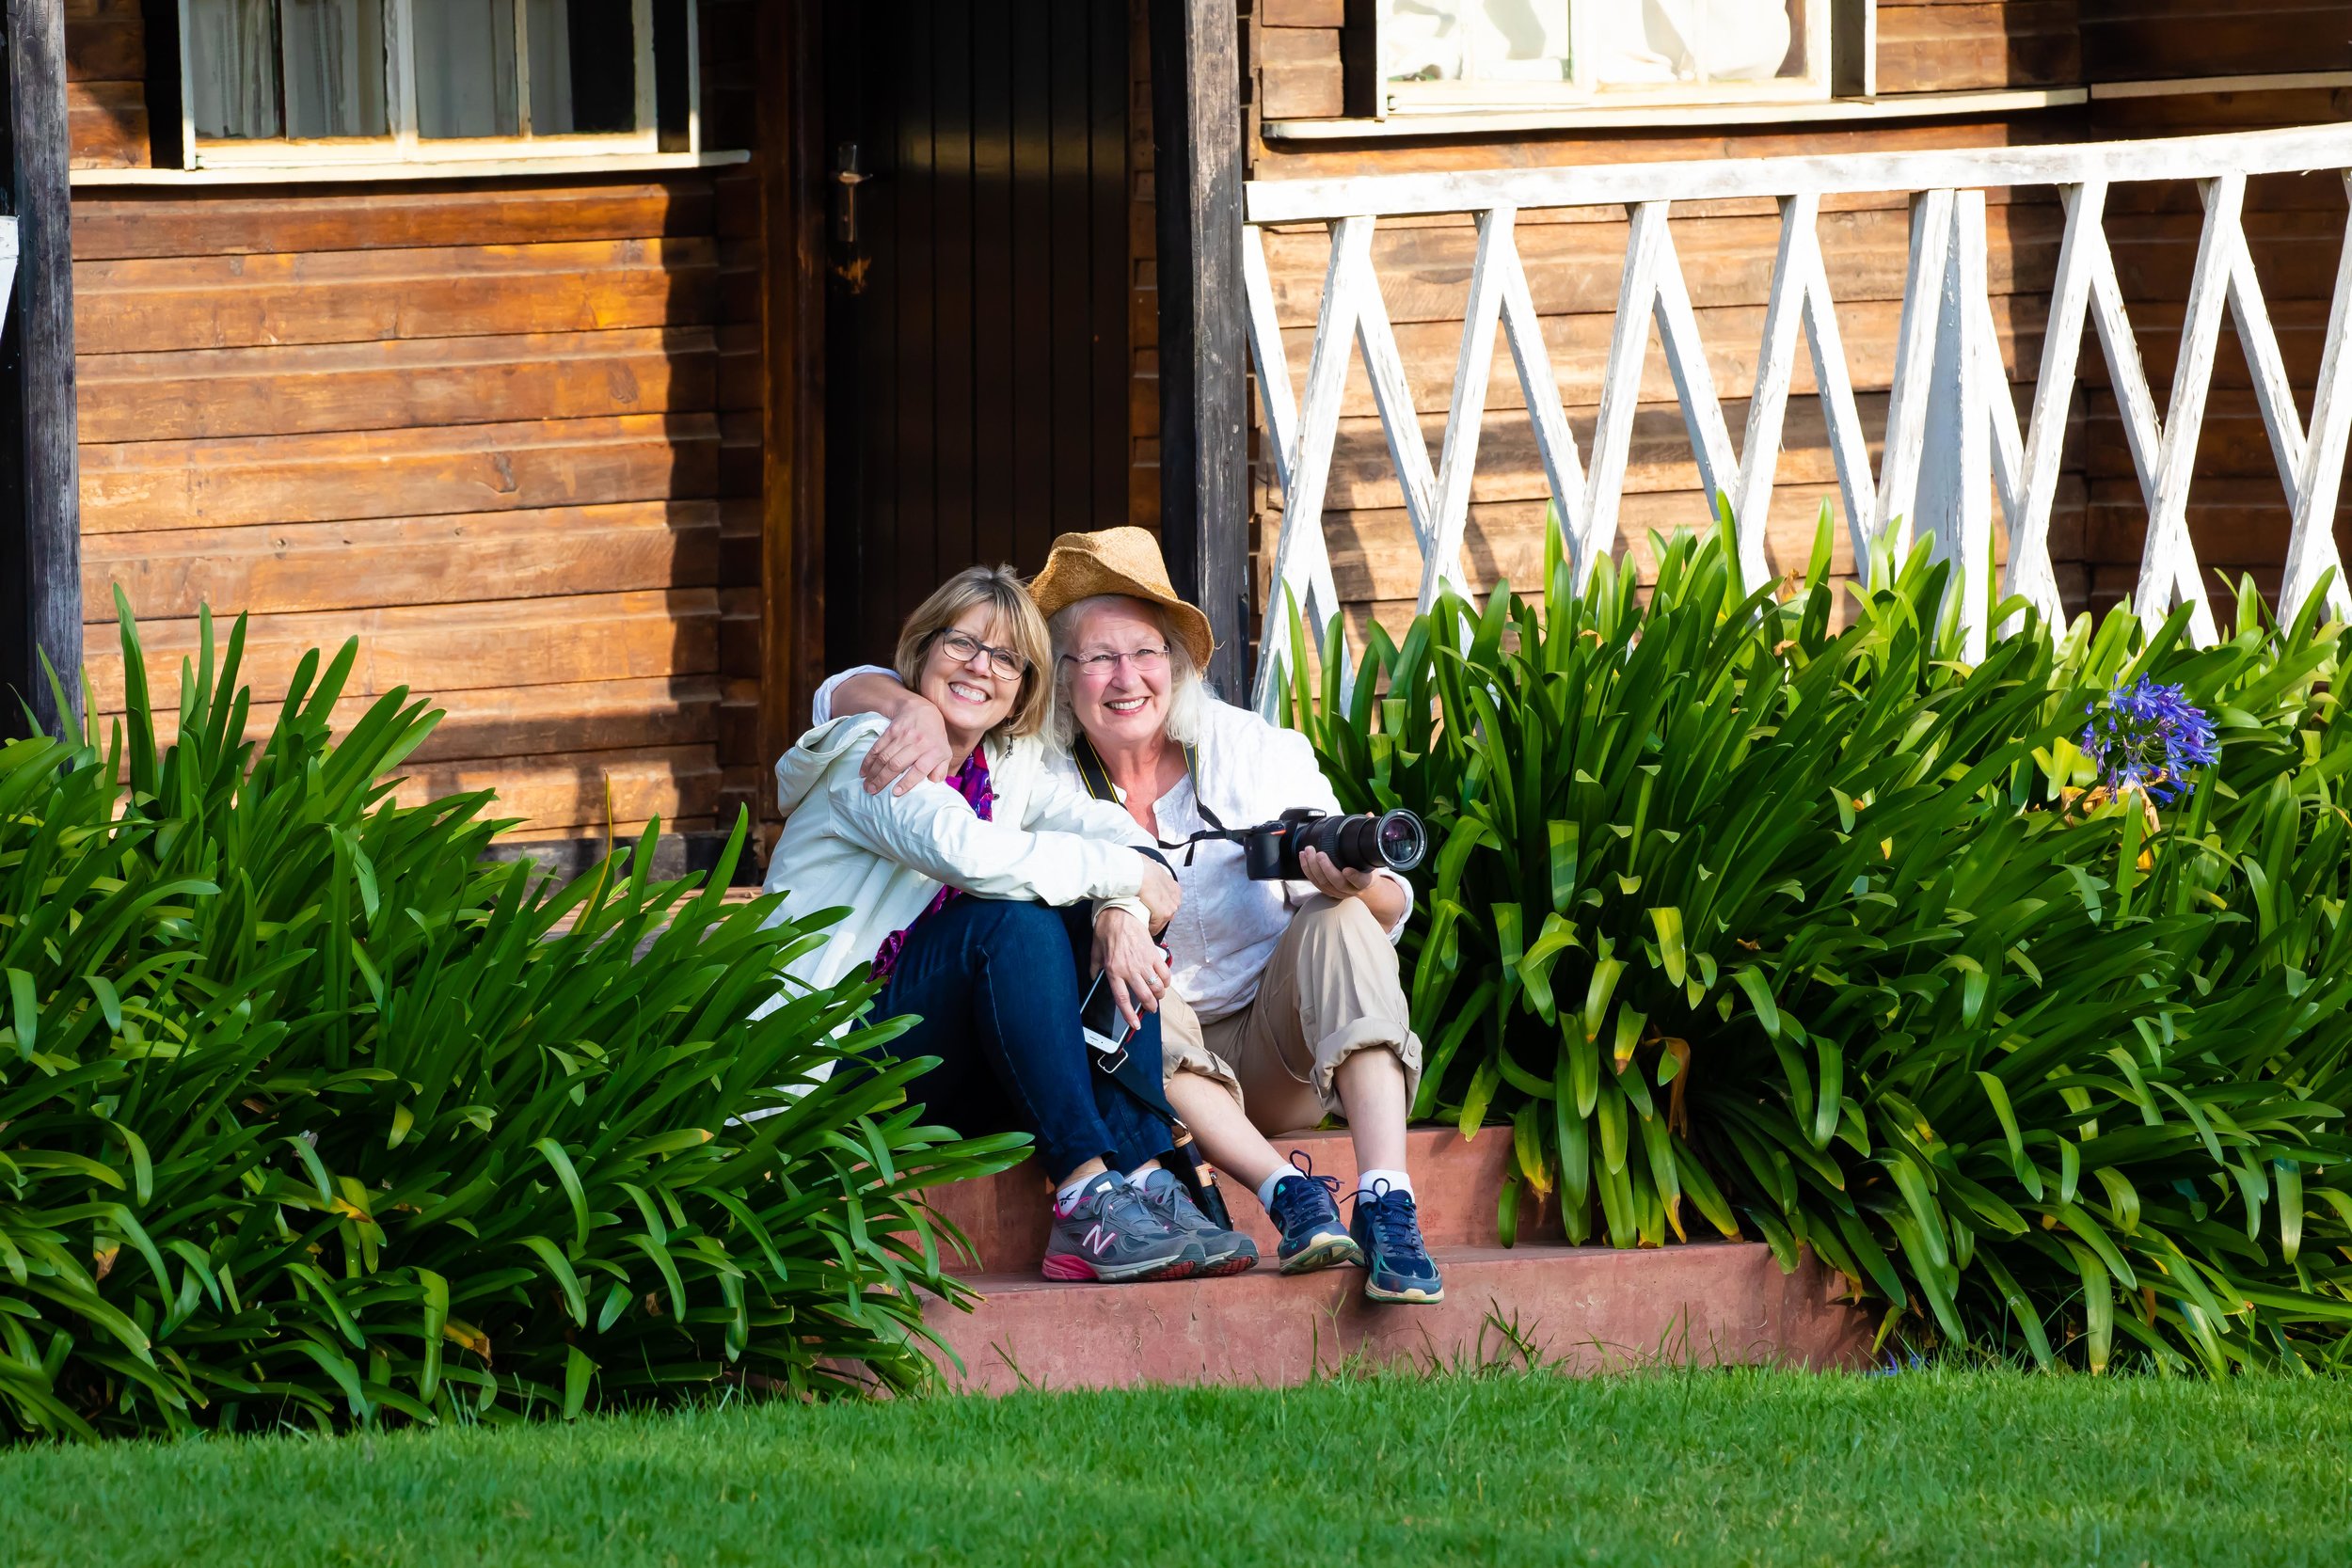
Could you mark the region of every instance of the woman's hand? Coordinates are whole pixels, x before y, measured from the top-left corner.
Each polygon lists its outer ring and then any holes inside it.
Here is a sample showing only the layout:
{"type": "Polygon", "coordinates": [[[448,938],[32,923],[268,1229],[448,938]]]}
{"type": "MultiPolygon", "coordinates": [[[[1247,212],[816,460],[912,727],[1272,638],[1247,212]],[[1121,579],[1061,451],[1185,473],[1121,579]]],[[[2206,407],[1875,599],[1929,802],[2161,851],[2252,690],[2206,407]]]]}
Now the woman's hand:
{"type": "Polygon", "coordinates": [[[1140,1027],[1142,1013],[1158,1011],[1160,995],[1166,990],[1171,977],[1168,962],[1141,924],[1126,910],[1105,907],[1095,914],[1092,957],[1096,971],[1106,977],[1115,1004],[1131,1027],[1140,1027]]]}
{"type": "Polygon", "coordinates": [[[1309,848],[1299,852],[1300,872],[1317,891],[1337,901],[1361,897],[1384,928],[1391,927],[1405,911],[1403,898],[1394,881],[1364,871],[1343,870],[1320,850],[1309,848]]]}
{"type": "Polygon", "coordinates": [[[1300,868],[1307,880],[1325,895],[1338,901],[1362,896],[1375,880],[1369,872],[1343,870],[1320,850],[1307,847],[1299,852],[1300,868]]]}
{"type": "Polygon", "coordinates": [[[1143,884],[1138,895],[1151,916],[1151,933],[1156,934],[1164,930],[1181,906],[1183,895],[1181,884],[1171,870],[1160,861],[1147,855],[1143,884]]]}
{"type": "Polygon", "coordinates": [[[933,705],[910,691],[889,713],[889,725],[869,749],[860,772],[868,794],[878,794],[895,784],[894,796],[901,797],[923,782],[942,782],[951,770],[953,757],[942,714],[933,705]]]}

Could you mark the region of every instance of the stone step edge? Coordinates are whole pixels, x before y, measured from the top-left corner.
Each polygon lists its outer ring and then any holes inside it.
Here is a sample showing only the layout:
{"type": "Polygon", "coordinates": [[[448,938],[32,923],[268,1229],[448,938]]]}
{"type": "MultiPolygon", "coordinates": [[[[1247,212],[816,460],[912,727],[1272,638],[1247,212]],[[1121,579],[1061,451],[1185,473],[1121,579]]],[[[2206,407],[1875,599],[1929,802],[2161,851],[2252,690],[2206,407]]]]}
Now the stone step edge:
{"type": "Polygon", "coordinates": [[[1762,1243],[1689,1243],[1666,1248],[1493,1247],[1445,1249],[1446,1300],[1433,1305],[1375,1304],[1363,1298],[1361,1270],[1336,1269],[1286,1277],[1265,1267],[1240,1275],[1144,1284],[1056,1283],[1029,1274],[974,1278],[984,1296],[969,1312],[927,1301],[925,1323],[962,1363],[961,1372],[934,1352],[952,1385],[971,1392],[1004,1393],[1032,1387],[1106,1387],[1155,1384],[1292,1385],[1350,1366],[1406,1364],[1423,1370],[1506,1364],[1586,1373],[1666,1365],[1768,1364],[1816,1369],[1867,1364],[1872,1317],[1841,1296],[1842,1281],[1809,1256],[1786,1274],[1762,1243]]]}

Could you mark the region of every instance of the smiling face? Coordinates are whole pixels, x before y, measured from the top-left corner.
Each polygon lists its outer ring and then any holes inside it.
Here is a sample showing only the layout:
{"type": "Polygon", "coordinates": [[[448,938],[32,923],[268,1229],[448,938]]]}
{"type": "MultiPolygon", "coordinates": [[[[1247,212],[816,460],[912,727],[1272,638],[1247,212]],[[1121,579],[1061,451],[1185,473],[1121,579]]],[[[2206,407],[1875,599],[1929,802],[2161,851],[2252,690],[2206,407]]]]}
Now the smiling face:
{"type": "Polygon", "coordinates": [[[1126,748],[1146,743],[1165,735],[1172,674],[1167,655],[1169,640],[1155,611],[1136,599],[1111,598],[1086,607],[1069,640],[1070,671],[1066,690],[1073,716],[1098,749],[1126,748]]]}
{"type": "Polygon", "coordinates": [[[971,606],[950,625],[948,634],[959,632],[983,645],[961,659],[947,647],[948,633],[932,639],[916,689],[943,714],[950,742],[960,752],[966,752],[1009,714],[1022,690],[1023,675],[1005,675],[993,668],[987,647],[1007,648],[1014,641],[991,606],[983,603],[971,606]]]}

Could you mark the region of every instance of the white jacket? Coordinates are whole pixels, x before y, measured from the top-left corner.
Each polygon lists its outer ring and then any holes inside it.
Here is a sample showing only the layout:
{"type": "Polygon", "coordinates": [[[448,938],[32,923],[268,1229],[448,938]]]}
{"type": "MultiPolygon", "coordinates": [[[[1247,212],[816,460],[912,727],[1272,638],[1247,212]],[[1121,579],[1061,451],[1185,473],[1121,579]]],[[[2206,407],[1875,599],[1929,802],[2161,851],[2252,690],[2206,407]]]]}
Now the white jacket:
{"type": "MultiPolygon", "coordinates": [[[[1173,988],[1207,1022],[1232,1016],[1253,1001],[1267,964],[1297,905],[1314,891],[1308,882],[1263,882],[1248,879],[1239,846],[1212,843],[1169,856],[1183,890],[1183,905],[1161,938],[1173,958],[1173,988]]],[[[1196,769],[1168,789],[1152,807],[1158,837],[1178,844],[1208,825],[1195,788],[1225,827],[1237,830],[1269,820],[1290,807],[1309,807],[1338,815],[1342,807],[1304,736],[1268,723],[1253,712],[1210,697],[1203,704],[1196,769]]],[[[819,724],[832,718],[832,695],[844,680],[867,673],[896,679],[894,671],[864,665],[831,677],[815,695],[815,714],[819,724]]],[[[1391,943],[1398,940],[1414,903],[1410,882],[1385,869],[1374,874],[1394,882],[1404,895],[1406,912],[1388,932],[1391,943]]],[[[1046,766],[1071,789],[1084,788],[1076,765],[1067,755],[1054,753],[1046,766]]]]}
{"type": "Polygon", "coordinates": [[[810,987],[828,987],[870,960],[884,939],[916,920],[944,883],[984,896],[1037,900],[1056,907],[1098,899],[1147,918],[1138,899],[1146,861],[1133,846],[1150,846],[1150,836],[1117,804],[1095,800],[1049,771],[1042,744],[1034,736],[985,742],[993,795],[991,821],[980,820],[961,795],[946,784],[924,783],[901,797],[868,793],[859,773],[865,755],[887,725],[881,716],[857,714],[810,729],[776,764],[777,803],[786,819],[764,880],[767,893],[789,890],[776,920],[802,919],[824,910],[844,910],[822,944],[787,964],[785,974],[810,987]]]}

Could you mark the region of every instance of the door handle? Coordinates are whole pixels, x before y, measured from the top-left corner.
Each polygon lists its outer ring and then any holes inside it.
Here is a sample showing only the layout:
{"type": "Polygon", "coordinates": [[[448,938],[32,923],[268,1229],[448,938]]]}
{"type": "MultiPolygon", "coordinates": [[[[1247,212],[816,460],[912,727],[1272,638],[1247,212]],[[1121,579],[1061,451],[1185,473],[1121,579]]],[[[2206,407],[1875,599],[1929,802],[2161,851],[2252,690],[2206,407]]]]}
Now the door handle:
{"type": "Polygon", "coordinates": [[[863,171],[859,145],[852,140],[837,145],[834,160],[834,237],[841,245],[853,246],[857,242],[857,198],[859,186],[874,177],[863,171]]]}

